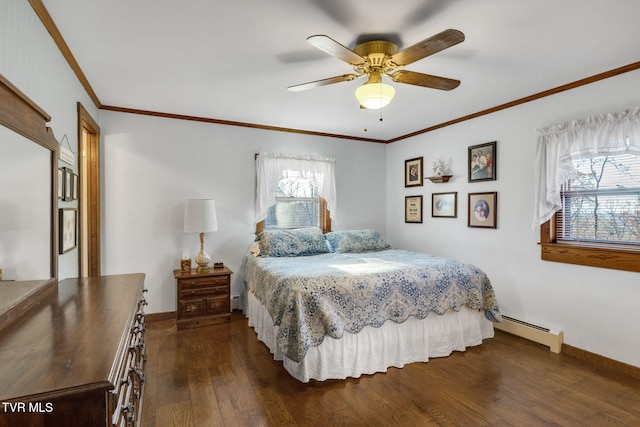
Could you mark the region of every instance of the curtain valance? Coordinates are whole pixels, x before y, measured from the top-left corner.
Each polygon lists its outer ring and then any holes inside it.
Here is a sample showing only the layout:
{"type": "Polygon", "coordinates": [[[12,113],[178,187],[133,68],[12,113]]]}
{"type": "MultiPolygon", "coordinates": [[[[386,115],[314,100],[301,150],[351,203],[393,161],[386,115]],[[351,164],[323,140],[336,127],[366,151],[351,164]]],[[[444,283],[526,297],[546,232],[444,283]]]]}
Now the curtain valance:
{"type": "Polygon", "coordinates": [[[535,201],[533,227],[537,227],[551,218],[555,212],[561,208],[560,190],[562,184],[574,176],[576,172],[572,160],[590,155],[628,153],[640,155],[640,107],[636,107],[630,110],[603,115],[591,116],[583,120],[566,122],[535,130],[537,134],[537,144],[534,170],[535,184],[535,201]]]}
{"type": "Polygon", "coordinates": [[[329,158],[268,153],[261,153],[256,156],[257,186],[255,207],[256,209],[255,224],[266,218],[268,208],[276,203],[276,193],[279,181],[287,177],[289,173],[298,173],[305,176],[313,176],[318,185],[318,195],[326,200],[328,209],[331,213],[332,221],[337,217],[337,207],[335,177],[335,158],[329,158]]]}

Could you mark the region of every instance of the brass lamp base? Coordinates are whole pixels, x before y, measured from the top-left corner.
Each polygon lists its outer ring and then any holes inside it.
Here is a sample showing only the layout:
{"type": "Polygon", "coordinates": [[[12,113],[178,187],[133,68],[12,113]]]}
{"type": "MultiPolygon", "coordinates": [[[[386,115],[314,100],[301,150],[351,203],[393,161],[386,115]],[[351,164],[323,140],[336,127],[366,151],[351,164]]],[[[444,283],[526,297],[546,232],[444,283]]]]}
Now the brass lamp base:
{"type": "Polygon", "coordinates": [[[195,261],[198,265],[195,272],[207,272],[212,268],[207,265],[211,262],[211,258],[204,250],[204,233],[200,233],[200,250],[196,257],[195,256],[195,261]]]}

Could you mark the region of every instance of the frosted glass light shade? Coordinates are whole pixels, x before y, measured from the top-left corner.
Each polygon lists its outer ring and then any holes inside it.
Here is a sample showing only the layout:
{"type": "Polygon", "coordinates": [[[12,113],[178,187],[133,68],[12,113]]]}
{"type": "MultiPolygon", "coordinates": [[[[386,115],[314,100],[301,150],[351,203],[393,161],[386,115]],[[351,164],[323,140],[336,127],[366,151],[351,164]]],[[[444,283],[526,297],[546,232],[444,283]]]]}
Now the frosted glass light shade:
{"type": "Polygon", "coordinates": [[[184,233],[202,233],[217,231],[217,221],[215,205],[215,201],[210,199],[194,199],[186,201],[184,213],[184,233]]]}
{"type": "Polygon", "coordinates": [[[395,94],[395,88],[390,85],[382,83],[366,83],[356,89],[355,95],[360,105],[368,109],[379,109],[384,107],[390,103],[395,94]]]}

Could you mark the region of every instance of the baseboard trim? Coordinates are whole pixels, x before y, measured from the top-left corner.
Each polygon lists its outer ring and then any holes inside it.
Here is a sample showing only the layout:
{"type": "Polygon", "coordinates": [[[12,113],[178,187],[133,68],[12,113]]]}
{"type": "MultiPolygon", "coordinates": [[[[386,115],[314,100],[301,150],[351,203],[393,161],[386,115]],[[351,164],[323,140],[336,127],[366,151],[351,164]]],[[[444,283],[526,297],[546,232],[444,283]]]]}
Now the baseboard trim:
{"type": "Polygon", "coordinates": [[[146,314],[145,317],[145,321],[146,323],[162,321],[170,320],[174,320],[176,317],[176,312],[174,311],[172,312],[166,312],[156,313],[146,314]]]}
{"type": "Polygon", "coordinates": [[[631,377],[640,381],[640,367],[638,367],[618,361],[578,348],[565,344],[562,346],[562,354],[569,356],[588,362],[597,366],[598,367],[610,370],[622,375],[631,377]]]}

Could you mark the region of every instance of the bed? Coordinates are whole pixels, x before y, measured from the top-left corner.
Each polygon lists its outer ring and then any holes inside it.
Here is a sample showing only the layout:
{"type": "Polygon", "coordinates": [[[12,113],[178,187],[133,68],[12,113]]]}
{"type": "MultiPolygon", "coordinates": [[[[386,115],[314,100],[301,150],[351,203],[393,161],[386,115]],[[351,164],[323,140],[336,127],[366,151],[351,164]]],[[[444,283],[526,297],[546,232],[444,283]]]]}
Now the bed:
{"type": "Polygon", "coordinates": [[[257,236],[257,248],[247,258],[245,276],[245,314],[258,336],[291,375],[300,381],[338,379],[386,371],[389,366],[402,367],[407,363],[422,362],[481,344],[483,339],[493,337],[493,323],[502,320],[494,292],[487,275],[475,266],[452,259],[399,249],[392,249],[375,230],[353,230],[333,232],[323,235],[320,229],[291,230],[266,231],[257,236]]]}

